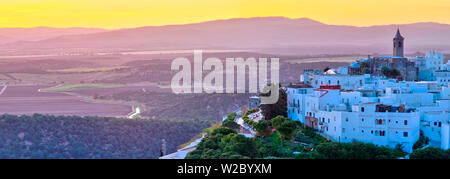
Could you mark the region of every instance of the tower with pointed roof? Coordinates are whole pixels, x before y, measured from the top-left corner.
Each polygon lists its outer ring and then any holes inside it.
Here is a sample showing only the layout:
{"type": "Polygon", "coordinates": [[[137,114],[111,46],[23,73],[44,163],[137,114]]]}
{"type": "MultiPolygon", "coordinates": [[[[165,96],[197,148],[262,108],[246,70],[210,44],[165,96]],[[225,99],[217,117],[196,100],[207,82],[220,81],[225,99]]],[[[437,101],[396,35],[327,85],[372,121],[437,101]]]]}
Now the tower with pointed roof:
{"type": "Polygon", "coordinates": [[[400,34],[400,30],[398,29],[396,34],[393,40],[393,56],[396,57],[404,57],[404,37],[400,34]]]}

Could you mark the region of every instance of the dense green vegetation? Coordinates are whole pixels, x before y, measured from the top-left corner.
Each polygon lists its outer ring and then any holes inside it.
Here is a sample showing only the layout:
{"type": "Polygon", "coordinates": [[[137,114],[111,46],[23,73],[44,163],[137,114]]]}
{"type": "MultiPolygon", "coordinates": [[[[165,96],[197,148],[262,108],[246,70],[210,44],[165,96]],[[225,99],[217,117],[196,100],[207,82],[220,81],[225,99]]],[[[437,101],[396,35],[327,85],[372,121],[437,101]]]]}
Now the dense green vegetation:
{"type": "Polygon", "coordinates": [[[384,76],[391,78],[395,78],[401,75],[400,71],[394,68],[392,69],[389,68],[384,66],[385,67],[382,67],[381,71],[384,76]]]}
{"type": "Polygon", "coordinates": [[[221,127],[216,129],[210,134],[202,140],[202,142],[198,145],[197,149],[187,155],[186,159],[246,159],[255,158],[257,154],[256,145],[255,141],[238,134],[234,130],[226,128],[221,127]]]}
{"type": "Polygon", "coordinates": [[[263,120],[253,123],[253,127],[258,133],[256,137],[248,138],[242,135],[236,133],[236,131],[229,127],[223,126],[214,130],[201,142],[196,150],[188,154],[187,159],[247,159],[258,158],[271,159],[286,158],[309,159],[393,159],[405,156],[405,152],[401,151],[401,146],[395,149],[391,149],[386,147],[377,145],[357,142],[353,143],[343,143],[331,142],[319,135],[312,129],[306,128],[300,124],[282,116],[278,116],[270,120],[263,120]],[[273,133],[271,129],[272,127],[276,129],[273,133]]]}
{"type": "Polygon", "coordinates": [[[429,144],[429,138],[421,135],[419,139],[413,146],[413,150],[419,149],[429,144]]]}
{"type": "Polygon", "coordinates": [[[414,150],[412,154],[410,154],[410,159],[450,159],[450,150],[445,150],[438,148],[428,147],[424,149],[422,149],[414,150]]]}
{"type": "Polygon", "coordinates": [[[156,158],[160,156],[161,140],[164,139],[167,141],[167,152],[174,152],[177,146],[189,140],[200,133],[205,128],[209,127],[212,123],[198,120],[172,121],[162,120],[123,119],[100,117],[57,116],[41,115],[36,114],[32,116],[22,116],[0,115],[0,158],[156,158]]]}
{"type": "Polygon", "coordinates": [[[235,113],[231,113],[229,114],[228,114],[226,119],[221,123],[221,126],[227,128],[237,131],[240,129],[240,125],[239,124],[235,122],[235,120],[237,116],[237,114],[235,113]]]}
{"type": "Polygon", "coordinates": [[[250,115],[259,111],[259,109],[258,108],[254,108],[256,109],[247,110],[243,116],[242,118],[244,122],[245,123],[249,125],[249,126],[253,126],[257,124],[255,123],[257,122],[250,120],[249,115],[250,115]]]}
{"type": "Polygon", "coordinates": [[[307,157],[314,159],[395,159],[401,157],[405,155],[405,153],[396,151],[392,149],[383,146],[379,146],[369,143],[363,143],[359,142],[351,143],[347,143],[329,142],[327,143],[323,143],[317,146],[313,152],[307,157]]]}

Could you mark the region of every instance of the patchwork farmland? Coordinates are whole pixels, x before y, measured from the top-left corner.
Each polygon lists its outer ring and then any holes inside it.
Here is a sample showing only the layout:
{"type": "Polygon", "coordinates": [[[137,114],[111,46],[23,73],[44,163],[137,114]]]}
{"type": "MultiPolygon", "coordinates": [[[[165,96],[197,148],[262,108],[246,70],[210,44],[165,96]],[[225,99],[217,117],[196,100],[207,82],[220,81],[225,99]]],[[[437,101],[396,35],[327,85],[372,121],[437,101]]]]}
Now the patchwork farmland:
{"type": "MultiPolygon", "coordinates": [[[[48,88],[48,86],[7,86],[6,88],[0,96],[0,114],[25,115],[30,115],[35,113],[57,115],[62,115],[97,116],[120,117],[125,117],[132,112],[132,106],[116,104],[103,104],[91,103],[84,101],[79,97],[63,93],[42,92],[38,89],[48,88]]],[[[2,85],[0,89],[5,88],[2,85]]]]}

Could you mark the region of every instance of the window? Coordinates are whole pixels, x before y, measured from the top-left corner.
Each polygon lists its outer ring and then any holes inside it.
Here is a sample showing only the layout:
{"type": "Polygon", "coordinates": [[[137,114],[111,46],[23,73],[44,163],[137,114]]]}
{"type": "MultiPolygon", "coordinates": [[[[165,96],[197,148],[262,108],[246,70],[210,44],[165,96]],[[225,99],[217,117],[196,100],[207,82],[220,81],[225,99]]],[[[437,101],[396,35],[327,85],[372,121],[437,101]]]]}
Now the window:
{"type": "Polygon", "coordinates": [[[438,126],[441,127],[442,125],[441,121],[440,123],[439,121],[438,126]]]}
{"type": "Polygon", "coordinates": [[[361,122],[364,122],[364,118],[360,119],[363,121],[361,122]]]}
{"type": "Polygon", "coordinates": [[[408,137],[408,132],[404,132],[403,135],[404,137],[408,137]]]}
{"type": "Polygon", "coordinates": [[[406,120],[404,120],[404,125],[408,125],[408,121],[406,120]]]}
{"type": "Polygon", "coordinates": [[[381,125],[385,124],[385,120],[381,119],[376,119],[375,122],[376,125],[381,125]]]}
{"type": "Polygon", "coordinates": [[[364,130],[360,131],[363,133],[364,133],[364,130]]]}
{"type": "Polygon", "coordinates": [[[345,128],[342,128],[342,133],[345,133],[345,128]]]}
{"type": "Polygon", "coordinates": [[[380,134],[380,136],[385,136],[385,131],[381,131],[380,134]]]}
{"type": "Polygon", "coordinates": [[[350,119],[346,118],[346,122],[350,121],[348,120],[350,119]]]}
{"type": "Polygon", "coordinates": [[[363,106],[361,109],[361,112],[365,112],[363,111],[365,110],[363,106]]]}

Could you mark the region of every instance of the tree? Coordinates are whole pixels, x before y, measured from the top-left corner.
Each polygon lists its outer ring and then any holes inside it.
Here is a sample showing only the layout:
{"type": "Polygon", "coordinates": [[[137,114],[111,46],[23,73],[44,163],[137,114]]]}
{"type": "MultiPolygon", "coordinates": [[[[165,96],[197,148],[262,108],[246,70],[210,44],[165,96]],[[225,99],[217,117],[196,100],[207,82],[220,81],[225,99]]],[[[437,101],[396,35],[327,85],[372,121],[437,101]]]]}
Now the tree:
{"type": "Polygon", "coordinates": [[[295,122],[291,120],[286,120],[280,125],[275,129],[282,135],[282,137],[286,140],[290,140],[292,139],[295,132],[297,128],[297,126],[295,122]]]}
{"type": "Polygon", "coordinates": [[[400,71],[394,68],[394,70],[393,68],[390,72],[390,76],[393,78],[395,78],[401,75],[400,71]]]}
{"type": "Polygon", "coordinates": [[[255,158],[257,155],[257,149],[255,141],[252,140],[242,135],[238,134],[234,131],[230,129],[221,127],[213,130],[210,135],[209,135],[202,140],[194,151],[190,152],[186,157],[186,159],[244,159],[255,158]]]}
{"type": "Polygon", "coordinates": [[[365,74],[370,74],[371,72],[370,67],[369,69],[369,64],[366,62],[362,62],[360,63],[361,71],[365,74]]]}
{"type": "Polygon", "coordinates": [[[450,159],[450,152],[449,150],[445,151],[439,148],[430,147],[426,147],[428,148],[416,150],[410,155],[410,159],[450,159]]]}
{"type": "Polygon", "coordinates": [[[244,156],[236,152],[226,152],[222,153],[219,157],[221,159],[251,159],[250,157],[244,156]]]}
{"type": "Polygon", "coordinates": [[[237,124],[234,120],[226,120],[222,122],[222,127],[228,128],[234,130],[239,130],[240,126],[241,125],[237,124]]]}
{"type": "Polygon", "coordinates": [[[229,152],[235,152],[238,154],[252,158],[254,158],[257,156],[257,152],[256,143],[252,140],[242,135],[238,134],[230,134],[228,135],[223,137],[221,141],[221,144],[224,151],[229,152]]]}
{"type": "Polygon", "coordinates": [[[289,140],[293,139],[294,134],[297,128],[297,123],[290,119],[286,118],[282,116],[277,116],[271,120],[272,122],[273,127],[279,132],[283,140],[289,140]]]}
{"type": "Polygon", "coordinates": [[[272,125],[274,128],[278,128],[284,121],[288,120],[288,119],[282,116],[278,116],[276,117],[271,119],[272,125]]]}
{"type": "Polygon", "coordinates": [[[414,142],[413,149],[414,150],[415,150],[423,147],[429,143],[429,138],[422,135],[421,135],[418,141],[417,140],[415,144],[414,142]]]}
{"type": "MultiPolygon", "coordinates": [[[[287,117],[287,95],[285,90],[281,88],[279,90],[279,98],[276,104],[261,104],[261,108],[262,112],[263,115],[266,120],[269,120],[279,115],[286,117],[287,117]]],[[[271,93],[267,94],[261,94],[261,96],[269,96],[270,94],[271,93]]]]}
{"type": "Polygon", "coordinates": [[[389,77],[390,75],[390,69],[388,67],[384,66],[383,66],[381,70],[381,72],[384,76],[389,77]]]}
{"type": "Polygon", "coordinates": [[[261,120],[255,124],[254,127],[254,128],[257,132],[257,136],[266,136],[270,135],[271,131],[270,127],[269,129],[269,124],[270,122],[266,120],[261,120]]]}
{"type": "Polygon", "coordinates": [[[213,131],[211,134],[211,136],[214,136],[219,135],[219,134],[224,136],[230,134],[235,133],[237,132],[233,130],[228,128],[221,127],[219,128],[218,128],[214,130],[213,131]]]}
{"type": "Polygon", "coordinates": [[[395,78],[401,76],[401,74],[399,70],[395,69],[396,68],[391,69],[387,67],[383,66],[381,70],[381,73],[385,76],[389,78],[395,78]]]}
{"type": "Polygon", "coordinates": [[[226,120],[234,120],[236,118],[237,114],[235,113],[229,113],[227,116],[226,120]]]}
{"type": "Polygon", "coordinates": [[[360,66],[362,69],[369,68],[369,64],[366,62],[362,62],[361,61],[360,66]]]}
{"type": "Polygon", "coordinates": [[[238,124],[234,121],[236,117],[236,114],[235,113],[231,113],[229,114],[228,114],[226,119],[222,122],[222,127],[225,127],[230,129],[237,130],[240,128],[240,125],[238,124]]]}
{"type": "Polygon", "coordinates": [[[314,159],[394,159],[393,150],[383,146],[379,146],[369,143],[363,143],[359,142],[351,143],[325,142],[327,143],[322,143],[317,146],[311,156],[314,159]]]}

